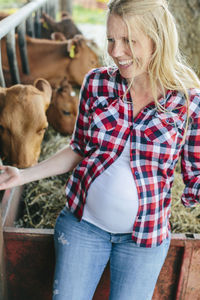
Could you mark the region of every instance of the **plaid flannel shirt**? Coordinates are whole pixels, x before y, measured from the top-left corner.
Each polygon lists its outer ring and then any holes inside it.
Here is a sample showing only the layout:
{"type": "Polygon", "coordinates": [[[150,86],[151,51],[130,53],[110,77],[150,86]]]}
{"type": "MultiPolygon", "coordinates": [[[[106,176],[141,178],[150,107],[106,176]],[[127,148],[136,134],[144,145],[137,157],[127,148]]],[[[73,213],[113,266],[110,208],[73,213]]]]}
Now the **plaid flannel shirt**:
{"type": "MultiPolygon", "coordinates": [[[[165,108],[166,112],[160,112],[153,102],[143,108],[137,116],[133,118],[134,105],[130,103],[123,103],[122,97],[127,88],[127,83],[117,69],[110,74],[107,68],[94,69],[86,76],[81,89],[79,111],[75,128],[70,144],[73,150],[84,158],[76,167],[66,184],[67,207],[81,220],[89,186],[95,179],[119,157],[123,150],[129,135],[130,135],[130,165],[137,188],[139,203],[139,207],[133,227],[132,238],[137,245],[143,247],[151,247],[159,245],[168,236],[171,198],[171,188],[174,177],[174,170],[179,157],[181,155],[181,163],[185,187],[182,199],[184,205],[192,206],[200,201],[200,91],[196,89],[190,89],[190,122],[185,141],[182,143],[185,129],[186,111],[186,100],[182,93],[168,90],[164,98],[159,99],[160,104],[165,108]]],[[[125,99],[131,102],[131,97],[129,92],[125,99]]]]}

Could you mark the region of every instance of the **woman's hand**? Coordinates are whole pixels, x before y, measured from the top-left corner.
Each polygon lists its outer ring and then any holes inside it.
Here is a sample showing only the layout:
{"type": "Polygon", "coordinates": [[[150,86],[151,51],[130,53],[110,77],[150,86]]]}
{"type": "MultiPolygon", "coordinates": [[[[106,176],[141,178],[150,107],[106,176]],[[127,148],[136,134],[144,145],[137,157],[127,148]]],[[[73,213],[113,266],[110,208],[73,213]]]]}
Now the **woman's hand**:
{"type": "Polygon", "coordinates": [[[66,146],[51,157],[46,160],[35,165],[31,167],[23,169],[18,169],[15,167],[7,166],[3,166],[5,165],[0,166],[0,190],[2,190],[10,188],[28,183],[34,181],[49,177],[59,175],[71,171],[83,158],[72,150],[70,146],[66,146]]]}
{"type": "Polygon", "coordinates": [[[0,190],[4,190],[16,186],[23,184],[21,182],[21,177],[20,170],[15,167],[1,165],[0,168],[0,190]]]}

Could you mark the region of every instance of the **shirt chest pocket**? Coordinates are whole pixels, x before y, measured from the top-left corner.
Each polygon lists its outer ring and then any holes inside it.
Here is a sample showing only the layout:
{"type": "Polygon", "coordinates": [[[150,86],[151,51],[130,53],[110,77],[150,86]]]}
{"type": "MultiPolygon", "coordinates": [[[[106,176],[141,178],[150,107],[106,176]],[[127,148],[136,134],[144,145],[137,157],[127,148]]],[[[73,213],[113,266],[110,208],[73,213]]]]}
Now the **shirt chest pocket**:
{"type": "Polygon", "coordinates": [[[96,108],[93,113],[91,118],[91,122],[90,129],[92,132],[101,132],[112,131],[116,126],[118,121],[119,115],[117,108],[111,105],[107,107],[96,108]]]}
{"type": "Polygon", "coordinates": [[[184,133],[184,120],[179,116],[175,113],[172,112],[168,113],[160,113],[156,112],[152,119],[147,123],[144,129],[144,135],[147,141],[149,142],[162,144],[169,145],[181,143],[184,133]]]}

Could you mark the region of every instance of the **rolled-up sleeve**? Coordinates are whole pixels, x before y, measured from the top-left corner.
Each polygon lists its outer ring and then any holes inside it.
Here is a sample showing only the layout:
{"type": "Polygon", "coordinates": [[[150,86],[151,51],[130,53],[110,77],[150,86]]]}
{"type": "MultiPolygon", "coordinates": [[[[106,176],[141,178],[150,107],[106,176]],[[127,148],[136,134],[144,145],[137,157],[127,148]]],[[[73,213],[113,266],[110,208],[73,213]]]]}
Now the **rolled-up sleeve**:
{"type": "Polygon", "coordinates": [[[80,92],[79,101],[79,107],[75,125],[74,129],[70,143],[72,150],[76,152],[83,157],[87,155],[86,146],[86,138],[89,126],[89,120],[90,100],[89,83],[90,79],[88,73],[85,78],[82,85],[80,92]]]}
{"type": "Polygon", "coordinates": [[[190,207],[194,206],[198,203],[200,203],[200,94],[194,97],[191,105],[195,108],[196,103],[196,109],[193,109],[193,112],[187,133],[186,139],[184,145],[181,155],[181,163],[183,178],[185,184],[185,188],[182,197],[182,201],[184,205],[190,207]]]}

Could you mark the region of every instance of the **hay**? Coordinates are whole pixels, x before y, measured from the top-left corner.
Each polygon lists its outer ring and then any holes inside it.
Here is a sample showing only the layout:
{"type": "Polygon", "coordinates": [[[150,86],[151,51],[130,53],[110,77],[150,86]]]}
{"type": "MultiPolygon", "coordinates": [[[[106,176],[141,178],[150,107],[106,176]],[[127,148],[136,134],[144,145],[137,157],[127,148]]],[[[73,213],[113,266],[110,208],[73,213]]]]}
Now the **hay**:
{"type": "Polygon", "coordinates": [[[56,177],[52,177],[50,178],[31,183],[25,186],[23,193],[24,204],[24,210],[22,218],[17,221],[17,227],[38,228],[53,228],[56,220],[56,218],[62,208],[65,204],[64,183],[62,177],[61,179],[56,177]]]}
{"type": "Polygon", "coordinates": [[[200,233],[200,204],[195,207],[191,208],[187,208],[183,206],[180,199],[184,188],[184,184],[182,179],[182,175],[176,171],[175,174],[175,178],[174,183],[172,189],[172,203],[171,216],[170,221],[173,234],[174,233],[200,233]]]}
{"type": "MultiPolygon", "coordinates": [[[[22,197],[24,204],[22,215],[16,223],[16,227],[33,228],[53,228],[55,224],[56,219],[59,213],[64,206],[66,201],[65,190],[65,185],[70,173],[51,177],[27,184],[24,187],[22,197]]],[[[41,148],[41,153],[39,161],[46,159],[68,144],[70,140],[71,136],[67,136],[65,137],[56,132],[52,127],[49,127],[45,135],[41,148]]]]}
{"type": "MultiPolygon", "coordinates": [[[[57,217],[62,208],[64,207],[66,199],[64,188],[69,174],[65,174],[60,176],[55,176],[25,185],[23,193],[24,205],[23,215],[15,225],[19,227],[38,228],[53,228],[57,217]]],[[[180,164],[178,164],[176,170],[174,183],[172,189],[172,211],[170,221],[173,233],[200,233],[200,205],[198,205],[194,208],[185,208],[182,204],[180,200],[184,187],[184,186],[180,172],[180,164]]],[[[71,136],[64,137],[55,131],[51,127],[47,130],[42,146],[42,151],[40,157],[40,161],[47,158],[64,146],[69,143],[71,136]]]]}

